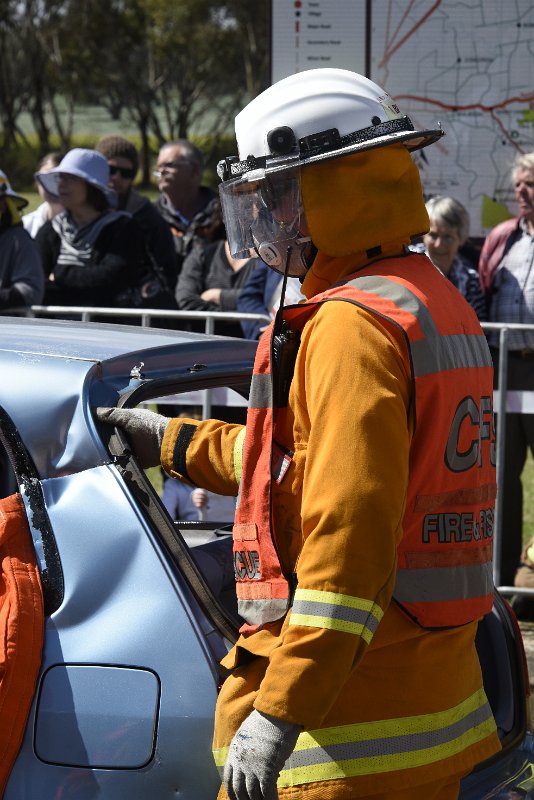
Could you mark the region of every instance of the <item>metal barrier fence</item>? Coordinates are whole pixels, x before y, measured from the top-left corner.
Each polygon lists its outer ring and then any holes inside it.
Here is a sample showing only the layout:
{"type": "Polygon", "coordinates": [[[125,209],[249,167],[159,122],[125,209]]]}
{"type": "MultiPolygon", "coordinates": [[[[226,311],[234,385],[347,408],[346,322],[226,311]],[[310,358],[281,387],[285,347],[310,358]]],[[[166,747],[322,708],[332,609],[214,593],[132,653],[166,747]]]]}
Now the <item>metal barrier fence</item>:
{"type": "Polygon", "coordinates": [[[45,317],[71,318],[76,317],[85,322],[100,320],[111,317],[115,320],[122,318],[131,320],[138,319],[141,326],[151,328],[153,320],[188,320],[205,321],[205,334],[213,334],[215,322],[238,322],[242,320],[263,321],[267,324],[272,320],[268,315],[218,311],[194,311],[150,309],[134,309],[107,307],[70,306],[53,306],[34,305],[28,308],[20,308],[8,311],[7,313],[30,317],[47,316],[45,317]]]}
{"type": "MultiPolygon", "coordinates": [[[[506,412],[521,413],[534,413],[534,391],[501,391],[501,387],[507,386],[508,364],[508,342],[510,333],[516,331],[533,332],[534,325],[515,323],[482,323],[485,332],[497,331],[499,335],[499,358],[498,381],[499,391],[494,392],[494,410],[497,416],[498,422],[496,430],[496,470],[498,487],[503,485],[504,471],[504,446],[506,434],[506,412]]],[[[503,529],[503,507],[502,498],[498,491],[495,506],[493,575],[495,584],[503,594],[508,595],[518,594],[525,595],[534,595],[534,589],[500,585],[500,569],[503,529]]]]}
{"type": "MultiPolygon", "coordinates": [[[[78,318],[85,322],[112,317],[115,321],[119,318],[138,319],[141,326],[151,328],[153,320],[204,320],[206,334],[213,334],[215,322],[249,320],[270,322],[270,317],[266,315],[231,312],[186,311],[151,309],[131,309],[104,307],[67,306],[51,306],[35,305],[28,308],[7,310],[1,313],[14,314],[29,317],[39,317],[78,318]]],[[[494,391],[494,410],[498,418],[496,433],[496,469],[498,486],[503,485],[504,469],[504,461],[503,457],[506,432],[506,411],[518,413],[534,413],[534,392],[494,391]]],[[[534,325],[510,323],[487,323],[481,324],[485,332],[495,331],[499,333],[499,348],[500,354],[498,380],[498,387],[507,386],[508,362],[508,342],[510,331],[534,331],[534,325]]],[[[502,513],[502,500],[498,492],[496,501],[493,538],[494,542],[494,561],[493,574],[495,583],[503,594],[523,594],[534,595],[534,590],[500,585],[500,562],[503,525],[502,513]]],[[[206,390],[206,398],[203,403],[203,415],[206,419],[211,413],[211,397],[210,390],[206,390]]]]}

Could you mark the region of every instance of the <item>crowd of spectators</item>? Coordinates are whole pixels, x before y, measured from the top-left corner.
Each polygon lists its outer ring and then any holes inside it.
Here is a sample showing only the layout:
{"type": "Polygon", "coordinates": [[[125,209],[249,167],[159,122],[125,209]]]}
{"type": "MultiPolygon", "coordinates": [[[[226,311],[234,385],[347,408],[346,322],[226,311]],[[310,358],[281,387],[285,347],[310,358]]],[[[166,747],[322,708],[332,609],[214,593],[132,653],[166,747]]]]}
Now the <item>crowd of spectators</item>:
{"type": "MultiPolygon", "coordinates": [[[[172,298],[169,308],[200,311],[228,311],[259,314],[272,319],[281,300],[281,277],[271,270],[252,252],[237,260],[229,254],[218,195],[202,182],[203,155],[187,138],[165,143],[158,152],[155,172],[159,195],[153,202],[133,188],[139,167],[139,154],[134,144],[123,136],[112,135],[101,138],[93,149],[76,148],[66,153],[50,152],[39,161],[34,178],[42,202],[33,212],[22,214],[28,202],[12,188],[6,173],[0,172],[0,310],[42,303],[69,306],[119,306],[122,291],[140,284],[155,268],[172,298]]],[[[458,198],[437,196],[427,199],[430,229],[412,249],[428,256],[466,298],[481,321],[534,323],[534,153],[519,156],[511,170],[519,214],[490,231],[480,251],[469,241],[469,214],[458,198]]],[[[505,474],[501,572],[501,584],[511,585],[522,562],[522,473],[528,450],[534,451],[534,413],[506,413],[505,474]]],[[[534,390],[534,333],[512,333],[509,343],[508,390],[534,390]]],[[[218,324],[215,332],[258,340],[267,326],[267,319],[218,324]]],[[[302,299],[298,278],[288,280],[284,303],[296,303],[302,299]]],[[[497,374],[500,354],[497,334],[488,334],[497,374]]],[[[204,330],[202,324],[176,325],[204,330]]]]}
{"type": "MultiPolygon", "coordinates": [[[[49,152],[36,164],[35,181],[42,203],[22,217],[19,212],[26,203],[21,197],[12,215],[14,232],[9,235],[18,238],[33,255],[24,259],[37,275],[38,292],[4,292],[3,308],[39,303],[69,306],[124,306],[128,290],[140,285],[155,269],[170,294],[169,309],[204,311],[249,311],[271,316],[279,296],[280,280],[276,277],[265,286],[266,271],[254,252],[236,260],[229,254],[218,195],[202,182],[203,154],[187,138],[166,143],[159,149],[155,171],[159,193],[155,202],[144,196],[134,186],[139,167],[139,154],[133,142],[120,135],[107,135],[98,140],[94,149],[76,148],[66,153],[49,152]],[[243,293],[244,308],[239,304],[243,293]]],[[[240,323],[236,321],[218,324],[216,332],[257,339],[267,322],[240,323]]],[[[204,324],[178,322],[176,326],[203,330],[204,324]]],[[[290,280],[287,300],[300,300],[300,292],[293,293],[290,280]]]]}
{"type": "MultiPolygon", "coordinates": [[[[43,203],[21,219],[23,226],[34,239],[45,275],[44,302],[69,305],[112,305],[125,286],[140,282],[145,271],[156,266],[174,297],[173,309],[203,311],[231,311],[260,314],[272,318],[280,300],[281,280],[252,252],[239,260],[229,256],[218,195],[202,182],[203,154],[189,139],[166,142],[158,151],[155,174],[160,195],[152,202],[133,187],[139,167],[139,154],[134,144],[123,136],[111,135],[100,138],[93,151],[78,148],[66,154],[48,153],[38,164],[35,181],[43,203]],[[90,160],[95,173],[68,172],[70,165],[79,158],[90,160]],[[88,197],[79,194],[84,181],[88,197]]],[[[481,290],[478,277],[478,252],[468,245],[469,215],[458,199],[447,197],[432,197],[427,204],[431,229],[414,249],[427,254],[475,308],[481,322],[488,319],[487,298],[481,290]]],[[[258,339],[267,321],[246,320],[218,327],[218,332],[258,339]]],[[[299,302],[302,298],[297,280],[288,281],[285,303],[299,302]]]]}

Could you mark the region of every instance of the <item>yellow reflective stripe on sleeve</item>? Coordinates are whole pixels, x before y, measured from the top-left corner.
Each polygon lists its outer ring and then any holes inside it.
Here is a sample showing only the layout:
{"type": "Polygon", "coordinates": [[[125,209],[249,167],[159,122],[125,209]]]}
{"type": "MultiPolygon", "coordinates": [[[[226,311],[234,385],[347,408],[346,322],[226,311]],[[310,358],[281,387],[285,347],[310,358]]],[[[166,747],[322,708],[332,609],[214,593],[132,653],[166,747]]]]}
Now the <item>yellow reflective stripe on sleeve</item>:
{"type": "Polygon", "coordinates": [[[290,617],[289,624],[329,629],[360,636],[369,644],[383,615],[382,609],[375,603],[369,600],[339,593],[324,591],[301,589],[297,588],[290,617]]]}
{"type": "Polygon", "coordinates": [[[215,764],[222,776],[222,771],[225,765],[229,750],[229,746],[221,748],[215,749],[212,751],[215,764]]]}
{"type": "Polygon", "coordinates": [[[448,758],[457,754],[494,733],[496,728],[485,693],[482,689],[454,708],[433,714],[361,723],[307,732],[300,735],[294,752],[286,764],[278,782],[280,788],[306,783],[387,772],[428,765],[448,758]]]}
{"type": "Polygon", "coordinates": [[[234,445],[234,472],[237,484],[239,484],[242,476],[244,443],[246,431],[246,427],[244,425],[236,437],[234,445]]]}

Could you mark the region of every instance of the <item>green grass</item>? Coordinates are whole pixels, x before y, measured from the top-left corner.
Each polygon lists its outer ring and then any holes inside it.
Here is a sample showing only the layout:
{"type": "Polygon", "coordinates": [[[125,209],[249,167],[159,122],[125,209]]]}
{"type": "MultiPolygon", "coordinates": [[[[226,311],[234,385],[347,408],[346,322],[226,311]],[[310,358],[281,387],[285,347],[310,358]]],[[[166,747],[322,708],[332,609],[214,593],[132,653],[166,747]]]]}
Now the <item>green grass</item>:
{"type": "MultiPolygon", "coordinates": [[[[29,202],[28,206],[24,209],[22,213],[28,213],[36,208],[41,202],[40,196],[37,191],[33,192],[21,191],[21,195],[29,202]]],[[[16,191],[20,191],[15,187],[14,187],[16,191]]]]}
{"type": "Polygon", "coordinates": [[[530,452],[522,475],[523,491],[523,542],[525,542],[534,536],[534,460],[530,452]]]}

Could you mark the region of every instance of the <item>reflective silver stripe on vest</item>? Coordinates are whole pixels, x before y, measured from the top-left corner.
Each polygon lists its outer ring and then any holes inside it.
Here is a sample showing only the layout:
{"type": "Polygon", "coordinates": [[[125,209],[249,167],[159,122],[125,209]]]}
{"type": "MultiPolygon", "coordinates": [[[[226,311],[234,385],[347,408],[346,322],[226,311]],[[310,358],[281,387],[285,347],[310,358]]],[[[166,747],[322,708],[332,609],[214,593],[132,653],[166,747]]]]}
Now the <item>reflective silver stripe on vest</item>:
{"type": "Polygon", "coordinates": [[[272,391],[271,376],[268,374],[254,374],[252,377],[249,399],[249,403],[248,408],[257,409],[271,408],[272,404],[272,391]]]}
{"type": "Polygon", "coordinates": [[[492,564],[490,562],[483,564],[422,569],[398,569],[395,588],[393,595],[398,602],[405,603],[435,602],[461,600],[485,596],[493,592],[492,564]]]}
{"type": "Polygon", "coordinates": [[[351,280],[346,284],[366,293],[371,293],[390,301],[403,310],[413,315],[417,320],[425,339],[410,342],[415,377],[446,370],[469,367],[492,367],[492,360],[485,336],[460,334],[445,336],[440,336],[428,309],[414,293],[401,284],[381,276],[364,276],[351,280]]]}
{"type": "Polygon", "coordinates": [[[415,375],[418,377],[440,371],[472,367],[492,367],[492,361],[485,335],[472,335],[456,334],[458,335],[442,336],[437,340],[419,340],[411,343],[415,375]]]}
{"type": "Polygon", "coordinates": [[[263,625],[280,619],[285,616],[289,606],[289,599],[277,599],[272,598],[265,600],[261,599],[245,600],[238,599],[238,612],[243,619],[247,621],[250,625],[263,625]]]}

